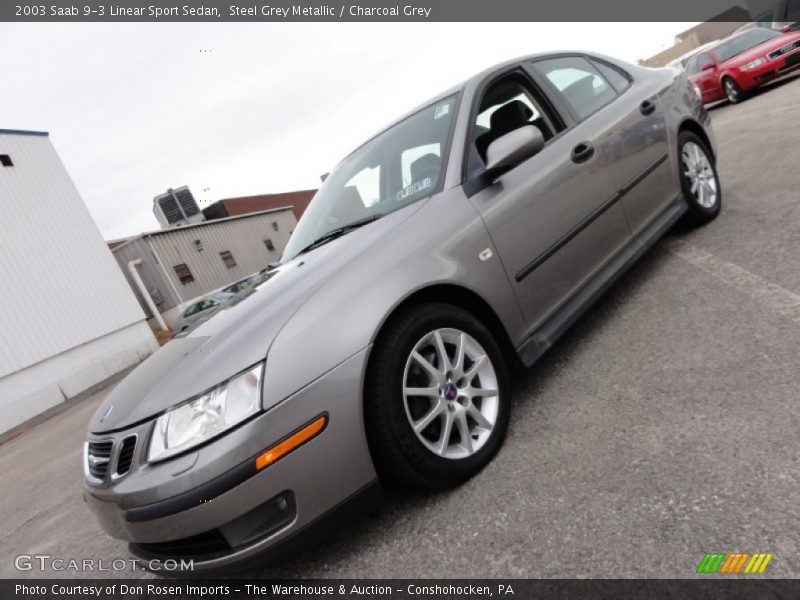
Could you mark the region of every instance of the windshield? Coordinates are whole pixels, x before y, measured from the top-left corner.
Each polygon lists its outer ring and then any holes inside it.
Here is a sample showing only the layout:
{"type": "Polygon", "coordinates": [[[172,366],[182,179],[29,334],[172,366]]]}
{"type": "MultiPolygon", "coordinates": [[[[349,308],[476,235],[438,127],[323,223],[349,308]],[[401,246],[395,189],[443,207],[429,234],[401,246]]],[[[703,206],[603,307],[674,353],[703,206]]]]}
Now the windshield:
{"type": "Polygon", "coordinates": [[[455,106],[456,96],[450,96],[415,113],[372,139],[342,161],[327,178],[303,215],[283,252],[282,262],[291,259],[304,249],[330,232],[367,219],[379,217],[430,195],[444,176],[443,156],[445,157],[455,106]]]}
{"type": "Polygon", "coordinates": [[[760,28],[747,31],[727,42],[721,44],[713,50],[720,62],[723,62],[756,46],[768,40],[781,35],[780,32],[760,28]]]}

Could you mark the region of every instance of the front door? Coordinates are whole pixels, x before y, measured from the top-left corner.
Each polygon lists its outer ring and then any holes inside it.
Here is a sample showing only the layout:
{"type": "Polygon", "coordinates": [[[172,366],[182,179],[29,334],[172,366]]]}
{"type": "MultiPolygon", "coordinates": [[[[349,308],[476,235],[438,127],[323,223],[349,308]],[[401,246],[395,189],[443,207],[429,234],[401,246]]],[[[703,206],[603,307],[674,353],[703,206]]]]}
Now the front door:
{"type": "Polygon", "coordinates": [[[521,70],[494,82],[484,93],[482,101],[473,117],[467,188],[471,201],[482,216],[522,308],[530,333],[546,320],[560,305],[631,238],[621,206],[614,201],[616,191],[601,152],[597,151],[597,127],[588,121],[570,128],[561,114],[554,110],[528,76],[521,70]],[[544,134],[547,143],[541,151],[492,182],[474,186],[480,180],[487,147],[494,139],[516,128],[531,124],[536,125],[544,134]]]}
{"type": "Polygon", "coordinates": [[[609,170],[617,189],[624,191],[621,202],[633,234],[637,235],[675,200],[677,193],[675,179],[669,158],[665,113],[673,80],[671,75],[659,79],[654,77],[640,83],[636,91],[630,89],[632,84],[627,75],[611,65],[597,60],[589,60],[620,94],[611,109],[615,118],[606,119],[607,126],[599,132],[599,142],[609,166],[609,170]]]}

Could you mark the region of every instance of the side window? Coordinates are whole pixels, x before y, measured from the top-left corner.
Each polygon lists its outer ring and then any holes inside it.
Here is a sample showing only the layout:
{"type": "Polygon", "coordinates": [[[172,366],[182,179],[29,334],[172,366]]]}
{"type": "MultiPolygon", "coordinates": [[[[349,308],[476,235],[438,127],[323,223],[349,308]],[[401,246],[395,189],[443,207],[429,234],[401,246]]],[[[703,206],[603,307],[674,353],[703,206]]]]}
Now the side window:
{"type": "Polygon", "coordinates": [[[712,57],[707,53],[703,53],[698,55],[693,58],[688,71],[689,75],[694,75],[700,72],[703,66],[708,63],[713,61],[712,57]]]}
{"type": "Polygon", "coordinates": [[[688,59],[685,68],[687,76],[695,75],[697,72],[697,56],[688,59]]]}
{"type": "Polygon", "coordinates": [[[535,68],[543,74],[561,94],[580,119],[584,119],[616,98],[617,94],[611,85],[591,64],[588,60],[582,57],[564,57],[538,61],[534,63],[535,68]]]}
{"type": "Polygon", "coordinates": [[[591,64],[595,67],[606,80],[610,83],[617,93],[621,93],[629,87],[631,83],[630,79],[626,74],[615,67],[603,62],[594,60],[590,60],[591,64]]]}
{"type": "Polygon", "coordinates": [[[469,174],[474,174],[482,169],[485,163],[488,146],[499,137],[526,125],[534,125],[541,131],[546,141],[550,139],[563,128],[558,120],[550,114],[522,76],[513,75],[494,84],[485,92],[472,126],[472,135],[473,145],[470,152],[469,163],[469,174]]]}

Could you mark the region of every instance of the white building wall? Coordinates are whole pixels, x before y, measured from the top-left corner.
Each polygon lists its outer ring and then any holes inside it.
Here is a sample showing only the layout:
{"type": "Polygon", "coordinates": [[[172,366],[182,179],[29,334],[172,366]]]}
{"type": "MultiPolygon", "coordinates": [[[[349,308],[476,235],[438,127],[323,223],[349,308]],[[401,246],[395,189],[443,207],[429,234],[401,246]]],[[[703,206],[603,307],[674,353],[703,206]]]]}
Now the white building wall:
{"type": "Polygon", "coordinates": [[[0,432],[77,393],[152,352],[158,346],[144,322],[144,315],[47,135],[0,131],[0,154],[9,154],[14,167],[0,167],[0,313],[0,432]]]}

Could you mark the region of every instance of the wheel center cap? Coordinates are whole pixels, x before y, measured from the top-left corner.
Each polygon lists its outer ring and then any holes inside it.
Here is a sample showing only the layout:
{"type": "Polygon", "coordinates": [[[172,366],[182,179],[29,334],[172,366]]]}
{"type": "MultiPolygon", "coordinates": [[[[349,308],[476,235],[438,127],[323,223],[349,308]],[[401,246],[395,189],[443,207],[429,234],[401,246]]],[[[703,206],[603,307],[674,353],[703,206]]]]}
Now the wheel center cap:
{"type": "Polygon", "coordinates": [[[458,390],[454,383],[447,383],[443,389],[443,394],[445,398],[449,401],[454,401],[458,394],[458,390]]]}

